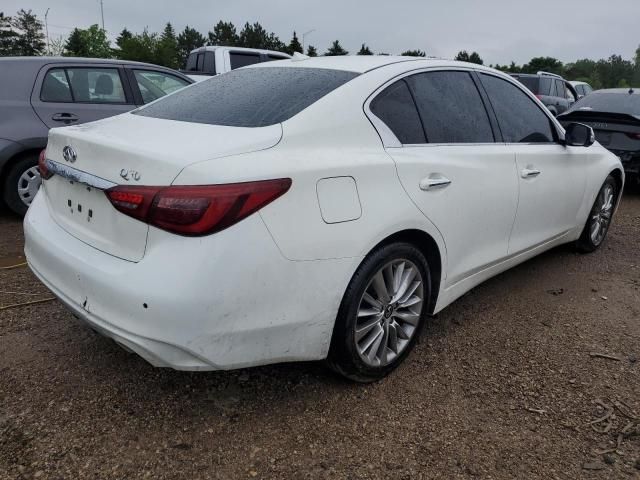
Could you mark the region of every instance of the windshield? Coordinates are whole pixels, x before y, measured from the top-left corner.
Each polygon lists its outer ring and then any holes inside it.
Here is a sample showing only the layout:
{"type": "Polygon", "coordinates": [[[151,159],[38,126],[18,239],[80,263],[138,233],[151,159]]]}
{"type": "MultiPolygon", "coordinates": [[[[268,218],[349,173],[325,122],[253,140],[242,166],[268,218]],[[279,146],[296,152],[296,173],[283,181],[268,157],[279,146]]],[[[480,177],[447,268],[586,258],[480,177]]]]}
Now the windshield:
{"type": "Polygon", "coordinates": [[[337,70],[312,68],[268,67],[266,68],[250,68],[237,70],[217,76],[180,91],[134,112],[139,115],[163,119],[237,127],[261,127],[283,122],[358,75],[354,72],[337,70]]]}
{"type": "Polygon", "coordinates": [[[571,110],[573,112],[587,112],[592,111],[596,112],[625,114],[640,117],[640,94],[630,94],[625,91],[620,93],[604,92],[595,92],[584,97],[575,104],[571,110]]]}

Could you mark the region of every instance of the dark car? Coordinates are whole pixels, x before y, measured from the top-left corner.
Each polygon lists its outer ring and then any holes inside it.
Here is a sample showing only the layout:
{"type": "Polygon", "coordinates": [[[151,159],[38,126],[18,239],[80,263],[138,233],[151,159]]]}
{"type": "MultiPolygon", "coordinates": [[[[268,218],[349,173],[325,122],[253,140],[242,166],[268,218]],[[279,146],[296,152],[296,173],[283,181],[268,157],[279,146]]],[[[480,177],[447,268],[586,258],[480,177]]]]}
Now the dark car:
{"type": "Polygon", "coordinates": [[[562,113],[569,109],[572,104],[577,100],[578,94],[572,85],[560,76],[555,74],[544,72],[539,72],[536,74],[513,74],[511,75],[523,84],[550,110],[553,115],[557,115],[562,113]]]}
{"type": "Polygon", "coordinates": [[[624,88],[597,90],[581,99],[568,111],[557,118],[565,126],[571,123],[577,122],[585,124],[593,128],[597,141],[613,153],[619,156],[629,180],[637,185],[640,185],[640,90],[624,88]]]}
{"type": "Polygon", "coordinates": [[[123,113],[168,94],[193,82],[190,78],[171,69],[143,63],[114,60],[79,58],[29,57],[5,57],[0,59],[0,194],[7,206],[17,214],[24,214],[39,188],[40,178],[37,168],[38,154],[46,146],[48,130],[55,127],[84,123],[123,113]]]}

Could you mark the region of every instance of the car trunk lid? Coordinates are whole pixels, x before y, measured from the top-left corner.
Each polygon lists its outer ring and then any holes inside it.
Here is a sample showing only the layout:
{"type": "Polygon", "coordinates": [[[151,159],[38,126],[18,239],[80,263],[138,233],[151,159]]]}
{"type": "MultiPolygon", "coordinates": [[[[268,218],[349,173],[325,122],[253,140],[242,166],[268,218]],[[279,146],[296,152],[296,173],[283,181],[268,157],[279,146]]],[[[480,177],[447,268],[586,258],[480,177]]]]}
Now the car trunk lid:
{"type": "MultiPolygon", "coordinates": [[[[71,235],[104,252],[134,262],[143,259],[149,225],[117,212],[104,193],[106,187],[118,185],[151,185],[162,186],[169,185],[186,166],[220,157],[266,149],[278,144],[282,134],[281,125],[258,128],[242,128],[200,124],[167,120],[126,114],[88,124],[51,130],[47,150],[47,159],[56,174],[44,183],[44,189],[51,214],[57,223],[71,235]]],[[[204,178],[203,184],[216,182],[204,178]]]]}

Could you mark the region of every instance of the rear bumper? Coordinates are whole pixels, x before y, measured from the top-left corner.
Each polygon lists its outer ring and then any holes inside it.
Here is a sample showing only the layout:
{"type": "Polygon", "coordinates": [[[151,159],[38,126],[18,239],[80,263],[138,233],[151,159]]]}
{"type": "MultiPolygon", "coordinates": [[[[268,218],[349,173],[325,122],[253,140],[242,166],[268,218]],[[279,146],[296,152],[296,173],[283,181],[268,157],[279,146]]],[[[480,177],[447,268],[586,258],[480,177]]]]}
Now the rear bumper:
{"type": "Polygon", "coordinates": [[[284,258],[271,238],[259,215],[254,215],[218,234],[197,238],[185,238],[150,228],[146,254],[138,263],[126,261],[97,250],[70,235],[51,218],[45,196],[40,191],[25,217],[25,253],[30,267],[42,282],[77,316],[102,333],[137,353],[153,365],[184,370],[230,369],[277,362],[320,359],[326,356],[337,311],[342,295],[359,259],[294,262],[284,258]]]}

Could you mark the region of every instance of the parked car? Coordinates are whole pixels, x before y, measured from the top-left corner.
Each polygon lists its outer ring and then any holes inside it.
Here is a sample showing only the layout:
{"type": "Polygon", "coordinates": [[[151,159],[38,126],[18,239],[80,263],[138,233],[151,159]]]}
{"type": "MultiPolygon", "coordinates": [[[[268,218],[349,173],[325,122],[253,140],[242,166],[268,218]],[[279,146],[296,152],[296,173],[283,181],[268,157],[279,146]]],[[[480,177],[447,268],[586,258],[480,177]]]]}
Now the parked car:
{"type": "Polygon", "coordinates": [[[550,110],[553,115],[557,115],[565,111],[578,99],[578,95],[573,86],[558,75],[541,71],[536,74],[513,74],[511,75],[523,84],[550,110]]]}
{"type": "Polygon", "coordinates": [[[625,171],[629,176],[632,182],[640,187],[640,91],[636,89],[619,88],[598,90],[580,100],[568,111],[558,117],[562,124],[567,125],[574,122],[580,122],[593,128],[598,142],[620,158],[625,171]]]}
{"type": "Polygon", "coordinates": [[[200,81],[211,76],[227,72],[245,66],[270,61],[287,59],[292,58],[287,53],[282,52],[260,49],[220,46],[204,46],[191,51],[185,68],[182,72],[186,74],[196,81],[200,81]]]}
{"type": "Polygon", "coordinates": [[[116,60],[80,58],[30,57],[0,57],[0,164],[0,196],[11,210],[18,214],[24,214],[38,190],[40,179],[37,168],[38,153],[46,146],[48,130],[55,127],[88,122],[128,111],[190,84],[194,81],[173,70],[149,64],[116,60]]]}
{"type": "Polygon", "coordinates": [[[133,112],[83,126],[52,130],[40,166],[45,181],[25,219],[25,255],[34,274],[80,318],[155,365],[188,370],[229,369],[276,362],[326,359],[337,372],[357,381],[371,381],[386,375],[406,357],[430,314],[437,313],[479,283],[556,245],[572,242],[582,251],[593,251],[603,244],[625,179],[619,158],[595,143],[590,127],[573,123],[565,130],[528,90],[509,76],[489,68],[467,63],[406,57],[356,56],[315,58],[253,65],[204,81],[133,112]]]}
{"type": "Polygon", "coordinates": [[[573,86],[576,91],[578,98],[579,99],[589,94],[593,91],[593,89],[590,84],[586,83],[587,82],[575,81],[570,81],[569,83],[573,86]]]}

